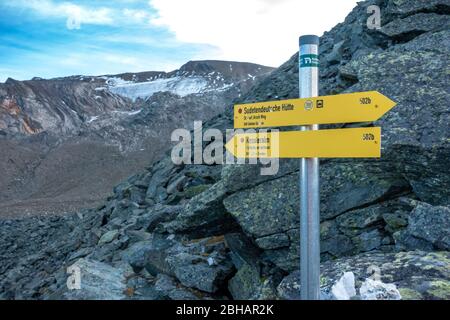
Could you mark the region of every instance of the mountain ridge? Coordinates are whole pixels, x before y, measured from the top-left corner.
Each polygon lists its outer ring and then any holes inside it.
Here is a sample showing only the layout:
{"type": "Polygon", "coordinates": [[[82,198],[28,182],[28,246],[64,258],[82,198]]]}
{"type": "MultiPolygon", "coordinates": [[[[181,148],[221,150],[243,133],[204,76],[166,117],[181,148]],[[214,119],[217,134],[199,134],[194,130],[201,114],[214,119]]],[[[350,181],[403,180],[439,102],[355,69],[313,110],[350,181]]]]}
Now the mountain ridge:
{"type": "Polygon", "coordinates": [[[170,147],[170,132],[176,128],[191,128],[194,120],[206,120],[222,112],[234,97],[246,91],[255,82],[273,69],[253,64],[235,62],[199,61],[185,64],[185,69],[192,69],[192,72],[175,70],[169,74],[153,73],[149,81],[149,72],[144,73],[145,79],[124,79],[119,75],[94,77],[84,76],[73,76],[47,80],[9,81],[0,85],[0,146],[9,152],[0,154],[2,178],[0,182],[0,212],[4,215],[14,215],[24,211],[32,214],[47,212],[66,212],[92,205],[105,198],[115,184],[135,171],[142,168],[170,147]],[[130,99],[128,94],[137,84],[143,91],[143,96],[130,99]],[[208,65],[207,71],[196,72],[196,65],[208,65]],[[224,70],[228,69],[227,73],[212,69],[219,63],[224,70]],[[193,81],[201,81],[201,86],[185,86],[193,81]],[[164,79],[171,82],[160,85],[164,79]],[[233,72],[229,66],[235,67],[233,72]]]}

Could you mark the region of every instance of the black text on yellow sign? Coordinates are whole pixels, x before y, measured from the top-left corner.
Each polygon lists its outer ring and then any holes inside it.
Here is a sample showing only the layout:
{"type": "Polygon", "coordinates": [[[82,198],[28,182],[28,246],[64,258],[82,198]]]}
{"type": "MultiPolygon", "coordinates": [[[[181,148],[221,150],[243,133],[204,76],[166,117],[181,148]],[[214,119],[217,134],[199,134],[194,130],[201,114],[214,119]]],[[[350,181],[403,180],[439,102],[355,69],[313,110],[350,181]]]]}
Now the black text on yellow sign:
{"type": "Polygon", "coordinates": [[[322,158],[379,158],[381,155],[381,127],[368,127],[366,128],[359,128],[337,129],[306,131],[267,132],[261,133],[253,132],[236,134],[226,145],[226,149],[237,158],[313,158],[317,157],[322,158]]]}
{"type": "Polygon", "coordinates": [[[396,105],[393,101],[376,91],[363,92],[308,98],[295,99],[263,102],[248,104],[239,104],[234,106],[234,128],[256,128],[290,126],[316,124],[349,123],[358,122],[375,121],[396,105]]]}

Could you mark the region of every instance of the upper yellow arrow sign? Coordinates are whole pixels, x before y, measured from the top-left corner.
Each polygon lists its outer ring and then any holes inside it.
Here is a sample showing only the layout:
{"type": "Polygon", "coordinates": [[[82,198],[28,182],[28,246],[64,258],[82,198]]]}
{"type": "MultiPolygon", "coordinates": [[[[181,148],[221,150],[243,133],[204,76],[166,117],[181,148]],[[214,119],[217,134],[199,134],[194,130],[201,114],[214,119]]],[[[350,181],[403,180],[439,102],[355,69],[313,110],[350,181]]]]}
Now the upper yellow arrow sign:
{"type": "Polygon", "coordinates": [[[385,96],[376,91],[363,92],[317,97],[264,102],[248,104],[239,104],[234,106],[234,128],[254,128],[320,124],[343,123],[374,121],[378,119],[397,104],[385,96]]]}
{"type": "Polygon", "coordinates": [[[326,158],[377,158],[381,156],[381,131],[380,127],[369,127],[365,128],[358,128],[300,131],[266,132],[239,133],[234,136],[226,145],[226,149],[237,158],[311,158],[315,157],[326,158]]]}

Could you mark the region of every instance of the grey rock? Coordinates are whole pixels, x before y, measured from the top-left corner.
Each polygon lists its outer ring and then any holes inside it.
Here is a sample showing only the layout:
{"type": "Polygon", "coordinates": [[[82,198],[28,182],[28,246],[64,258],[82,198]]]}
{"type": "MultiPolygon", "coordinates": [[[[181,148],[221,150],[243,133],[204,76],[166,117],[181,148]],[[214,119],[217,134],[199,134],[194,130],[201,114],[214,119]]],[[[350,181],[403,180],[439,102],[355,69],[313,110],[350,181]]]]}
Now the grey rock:
{"type": "Polygon", "coordinates": [[[350,210],[369,205],[381,200],[387,200],[391,197],[399,195],[406,191],[409,187],[407,182],[401,178],[394,175],[386,174],[379,172],[377,168],[367,169],[368,163],[360,162],[332,161],[325,164],[321,169],[322,189],[321,191],[322,219],[330,219],[350,210]]]}
{"type": "Polygon", "coordinates": [[[151,237],[151,233],[146,232],[141,230],[128,230],[127,229],[126,234],[130,239],[130,243],[140,242],[142,241],[149,240],[151,237]]]}
{"type": "Polygon", "coordinates": [[[224,199],[225,208],[232,214],[242,227],[246,233],[255,238],[259,238],[277,233],[284,232],[297,226],[299,222],[298,207],[298,186],[297,175],[288,175],[288,176],[259,185],[253,188],[238,192],[224,199]]]}
{"type": "Polygon", "coordinates": [[[174,242],[156,234],[153,234],[152,238],[148,240],[135,243],[123,252],[122,255],[123,259],[129,263],[134,268],[138,271],[145,267],[148,272],[153,275],[160,273],[165,273],[172,274],[170,269],[165,260],[167,256],[167,249],[174,245],[174,242]]]}
{"type": "Polygon", "coordinates": [[[276,291],[274,279],[270,278],[262,278],[258,270],[248,264],[244,264],[230,280],[228,283],[228,288],[234,299],[243,300],[263,300],[274,299],[276,296],[276,291]]]}
{"type": "Polygon", "coordinates": [[[393,236],[395,242],[395,246],[398,251],[416,250],[415,249],[426,251],[433,251],[433,244],[423,239],[412,236],[406,229],[404,229],[394,233],[393,236]]]}
{"type": "Polygon", "coordinates": [[[200,290],[206,292],[213,293],[224,286],[225,282],[234,271],[234,267],[228,256],[223,235],[217,237],[213,237],[198,239],[176,244],[167,251],[167,255],[166,262],[173,274],[184,286],[200,290]]]}
{"type": "Polygon", "coordinates": [[[92,252],[92,248],[88,247],[77,250],[78,251],[73,252],[68,258],[68,261],[71,262],[79,259],[80,258],[86,257],[88,255],[92,252]]]}
{"type": "Polygon", "coordinates": [[[199,300],[201,295],[196,296],[193,292],[179,285],[174,278],[163,274],[159,274],[156,278],[154,289],[166,299],[177,300],[199,300]]]}
{"type": "Polygon", "coordinates": [[[228,227],[231,229],[236,225],[225,209],[222,203],[222,201],[226,194],[223,184],[220,182],[215,184],[207,190],[191,199],[184,209],[173,221],[163,224],[163,230],[173,233],[175,232],[184,233],[188,232],[194,234],[196,233],[206,235],[216,233],[218,228],[223,229],[220,231],[224,232],[223,227],[228,227]]]}
{"type": "Polygon", "coordinates": [[[80,288],[72,290],[65,288],[62,297],[69,300],[119,300],[127,298],[124,293],[126,289],[124,271],[100,262],[85,259],[81,259],[72,265],[72,267],[79,267],[81,279],[80,288]]]}
{"type": "Polygon", "coordinates": [[[117,230],[112,230],[108,231],[102,235],[98,242],[98,245],[101,245],[112,242],[119,234],[119,231],[117,230]]]}
{"type": "Polygon", "coordinates": [[[327,62],[331,64],[341,62],[339,61],[343,58],[342,57],[344,46],[345,41],[343,40],[334,45],[332,51],[326,56],[327,62]]]}
{"type": "Polygon", "coordinates": [[[177,178],[167,186],[167,193],[170,194],[177,192],[175,191],[179,191],[180,187],[187,179],[187,177],[183,175],[181,175],[181,176],[177,178]]]}
{"type": "Polygon", "coordinates": [[[439,249],[444,250],[450,250],[450,207],[434,206],[424,203],[419,203],[409,216],[409,223],[407,229],[408,233],[417,238],[425,240],[429,242],[439,249]]]}
{"type": "Polygon", "coordinates": [[[137,270],[144,268],[146,262],[145,257],[145,252],[147,248],[151,246],[151,241],[143,241],[135,243],[125,250],[122,254],[124,261],[128,262],[131,266],[137,270]]]}
{"type": "Polygon", "coordinates": [[[360,292],[360,296],[361,300],[401,300],[401,295],[394,284],[386,284],[380,281],[374,280],[369,278],[361,285],[360,292]]]}
{"type": "Polygon", "coordinates": [[[338,257],[346,255],[353,253],[357,251],[354,244],[350,238],[342,234],[335,235],[337,236],[324,239],[321,243],[320,249],[322,254],[326,253],[330,254],[334,257],[338,257]]]}
{"type": "Polygon", "coordinates": [[[256,242],[258,246],[262,249],[275,249],[289,246],[290,243],[289,238],[285,233],[280,233],[272,235],[256,239],[256,242]]]}
{"type": "Polygon", "coordinates": [[[206,292],[213,293],[223,286],[223,284],[227,278],[233,271],[233,267],[230,261],[225,260],[221,263],[217,265],[210,265],[207,258],[197,255],[190,254],[185,252],[182,252],[177,254],[173,254],[167,257],[167,262],[173,271],[177,279],[185,286],[199,289],[206,292]]]}
{"type": "Polygon", "coordinates": [[[359,253],[360,252],[370,251],[379,247],[380,247],[381,243],[382,243],[383,235],[378,229],[374,229],[374,230],[366,232],[363,233],[353,238],[352,237],[353,244],[354,242],[359,253]]]}
{"type": "Polygon", "coordinates": [[[182,206],[170,206],[158,204],[151,208],[139,217],[137,219],[135,227],[137,229],[143,229],[150,232],[154,230],[158,225],[162,223],[171,221],[176,218],[179,213],[184,209],[182,206]]]}
{"type": "Polygon", "coordinates": [[[395,231],[405,227],[408,225],[408,213],[403,212],[399,211],[401,212],[389,213],[383,214],[383,219],[386,223],[386,225],[385,229],[391,233],[394,233],[395,231]]]}
{"type": "Polygon", "coordinates": [[[387,7],[386,9],[387,13],[397,15],[409,15],[413,14],[417,12],[425,12],[430,11],[439,12],[439,9],[444,10],[450,6],[446,0],[433,0],[425,1],[403,0],[400,1],[396,0],[387,2],[387,7]]]}
{"type": "Polygon", "coordinates": [[[353,210],[348,212],[341,215],[336,218],[336,222],[338,225],[340,230],[346,235],[351,237],[361,233],[364,229],[374,225],[379,222],[383,220],[383,213],[386,210],[381,206],[376,205],[365,208],[353,210]]]}
{"type": "Polygon", "coordinates": [[[450,28],[450,19],[447,15],[443,15],[434,13],[417,13],[419,14],[412,15],[402,19],[397,19],[387,24],[382,27],[381,32],[387,36],[397,38],[410,36],[410,34],[417,35],[425,32],[434,31],[444,30],[450,28]]]}

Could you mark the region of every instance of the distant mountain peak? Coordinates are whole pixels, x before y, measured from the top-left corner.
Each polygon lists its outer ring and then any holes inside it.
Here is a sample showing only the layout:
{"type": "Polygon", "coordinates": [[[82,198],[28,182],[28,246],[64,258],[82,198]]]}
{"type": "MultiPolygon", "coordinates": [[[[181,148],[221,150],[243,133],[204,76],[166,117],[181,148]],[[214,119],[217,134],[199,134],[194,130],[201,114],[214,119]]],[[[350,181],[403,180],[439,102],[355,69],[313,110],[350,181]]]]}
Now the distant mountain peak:
{"type": "Polygon", "coordinates": [[[163,72],[155,73],[146,72],[134,74],[129,73],[125,74],[106,77],[100,77],[104,79],[108,90],[116,94],[135,100],[140,98],[144,100],[150,98],[155,92],[169,92],[181,96],[185,96],[191,94],[199,94],[217,90],[225,90],[242,81],[253,80],[258,76],[271,72],[273,68],[262,66],[257,64],[227,61],[211,60],[201,60],[199,61],[190,61],[183,65],[178,69],[168,73],[163,72]]]}

